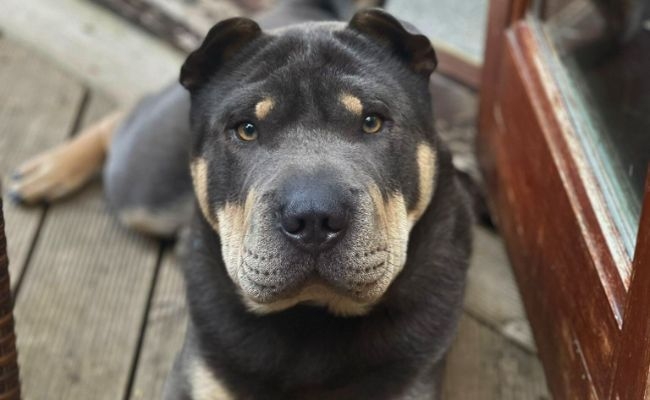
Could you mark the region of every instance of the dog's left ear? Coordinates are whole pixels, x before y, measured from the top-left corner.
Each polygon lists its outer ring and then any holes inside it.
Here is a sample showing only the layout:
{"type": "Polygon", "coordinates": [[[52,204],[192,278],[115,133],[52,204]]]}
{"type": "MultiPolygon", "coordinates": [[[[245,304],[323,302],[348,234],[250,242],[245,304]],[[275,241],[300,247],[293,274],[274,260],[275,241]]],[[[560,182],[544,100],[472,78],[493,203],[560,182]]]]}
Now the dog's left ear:
{"type": "Polygon", "coordinates": [[[399,56],[406,61],[413,70],[428,77],[435,69],[437,65],[437,57],[429,39],[425,36],[417,32],[412,26],[402,23],[390,14],[380,9],[367,9],[358,12],[354,15],[349,23],[349,28],[374,39],[389,47],[399,56]]]}
{"type": "Polygon", "coordinates": [[[247,18],[237,17],[224,20],[215,25],[208,33],[201,46],[190,54],[181,68],[180,81],[182,85],[190,91],[197,88],[207,81],[211,75],[218,69],[223,62],[244,46],[262,35],[262,30],[256,22],[247,18]]]}

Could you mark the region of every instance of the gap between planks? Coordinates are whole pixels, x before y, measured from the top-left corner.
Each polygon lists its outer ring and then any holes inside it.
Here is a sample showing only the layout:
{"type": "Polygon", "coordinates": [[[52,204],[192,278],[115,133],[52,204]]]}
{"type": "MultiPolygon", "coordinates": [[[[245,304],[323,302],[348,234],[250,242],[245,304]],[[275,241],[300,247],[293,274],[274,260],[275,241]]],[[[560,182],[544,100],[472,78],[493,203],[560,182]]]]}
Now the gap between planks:
{"type": "Polygon", "coordinates": [[[122,400],[127,400],[131,399],[141,356],[147,331],[148,324],[156,290],[159,285],[159,277],[165,255],[170,249],[163,242],[159,242],[159,247],[158,256],[155,269],[148,292],[146,305],[141,317],[138,340],[131,365],[129,369],[129,376],[122,400]]]}

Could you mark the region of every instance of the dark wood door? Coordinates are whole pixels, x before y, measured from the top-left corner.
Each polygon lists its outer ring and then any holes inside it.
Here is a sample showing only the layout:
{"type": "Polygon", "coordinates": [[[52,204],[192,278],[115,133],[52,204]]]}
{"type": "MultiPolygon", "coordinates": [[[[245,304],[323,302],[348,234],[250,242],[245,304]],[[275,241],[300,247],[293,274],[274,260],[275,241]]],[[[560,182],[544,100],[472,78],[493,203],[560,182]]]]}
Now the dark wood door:
{"type": "MultiPolygon", "coordinates": [[[[650,399],[650,180],[640,195],[643,212],[634,218],[636,250],[630,251],[626,243],[626,232],[612,203],[589,148],[581,137],[581,114],[591,121],[584,104],[572,102],[563,86],[557,61],[559,51],[543,28],[539,11],[540,3],[517,0],[492,0],[490,7],[487,51],[483,68],[478,145],[480,161],[488,187],[491,210],[504,237],[533,329],[550,388],[556,399],[650,399]]],[[[640,155],[647,165],[650,149],[634,149],[640,155]]],[[[597,8],[612,2],[594,1],[596,9],[606,13],[613,10],[597,8]]]]}

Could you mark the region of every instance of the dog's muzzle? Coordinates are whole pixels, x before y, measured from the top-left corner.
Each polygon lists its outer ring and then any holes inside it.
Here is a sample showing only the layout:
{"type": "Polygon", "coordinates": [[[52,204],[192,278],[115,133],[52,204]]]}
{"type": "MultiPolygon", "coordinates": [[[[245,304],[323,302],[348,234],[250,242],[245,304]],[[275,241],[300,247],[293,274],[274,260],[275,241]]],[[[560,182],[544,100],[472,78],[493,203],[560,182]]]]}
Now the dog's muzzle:
{"type": "Polygon", "coordinates": [[[262,193],[253,213],[245,238],[238,276],[238,281],[244,295],[255,303],[266,304],[292,299],[298,302],[309,302],[324,303],[323,298],[332,296],[363,304],[371,303],[380,297],[393,277],[392,268],[395,264],[390,246],[396,242],[388,234],[369,193],[361,184],[355,185],[352,180],[330,171],[292,173],[282,180],[268,183],[268,189],[262,193]]]}

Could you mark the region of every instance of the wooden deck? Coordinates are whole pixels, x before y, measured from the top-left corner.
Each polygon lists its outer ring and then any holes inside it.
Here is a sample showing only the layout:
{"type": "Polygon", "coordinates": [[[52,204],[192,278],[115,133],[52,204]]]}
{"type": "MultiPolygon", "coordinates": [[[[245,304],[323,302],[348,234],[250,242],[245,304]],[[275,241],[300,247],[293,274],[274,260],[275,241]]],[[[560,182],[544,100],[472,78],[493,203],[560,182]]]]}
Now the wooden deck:
{"type": "MultiPolygon", "coordinates": [[[[98,181],[66,201],[43,207],[20,208],[5,199],[5,212],[12,280],[15,292],[19,358],[25,398],[78,400],[160,399],[162,385],[173,357],[180,347],[186,319],[182,280],[171,248],[125,230],[109,214],[102,196],[101,185],[98,181]]],[[[548,398],[542,369],[537,359],[527,323],[500,240],[494,233],[477,227],[476,248],[459,335],[449,357],[445,386],[445,399],[489,399],[538,400],[548,398]]],[[[7,38],[0,37],[0,174],[5,175],[23,159],[63,141],[83,126],[115,107],[111,99],[88,87],[78,78],[60,70],[45,58],[7,38]]]]}

